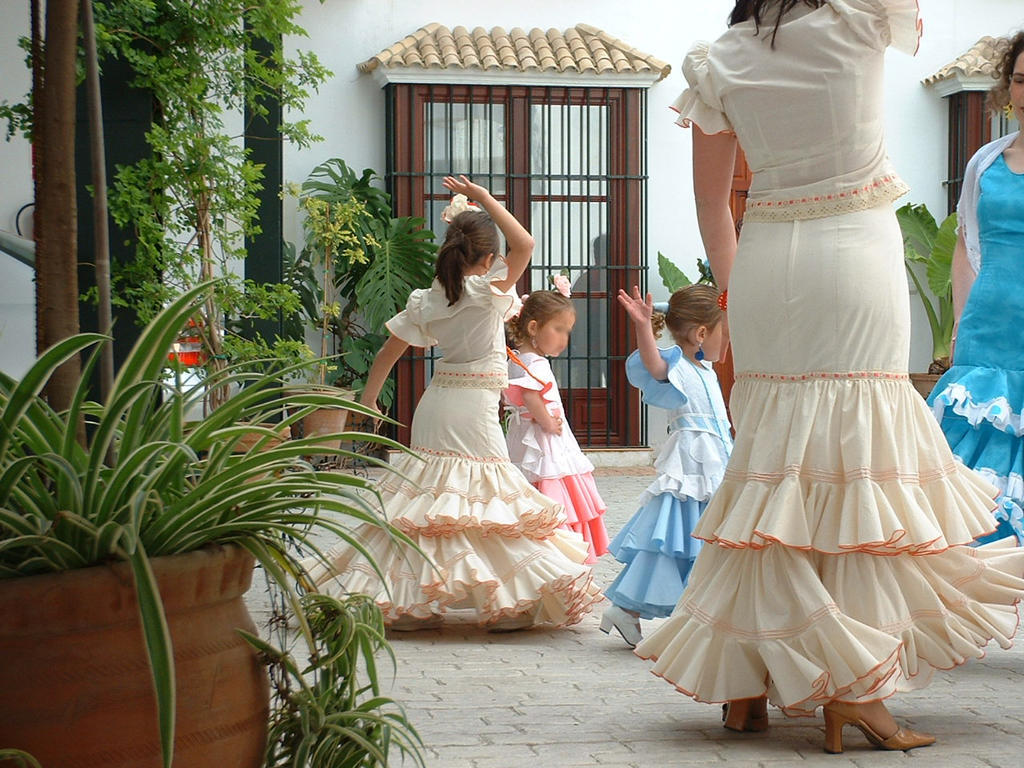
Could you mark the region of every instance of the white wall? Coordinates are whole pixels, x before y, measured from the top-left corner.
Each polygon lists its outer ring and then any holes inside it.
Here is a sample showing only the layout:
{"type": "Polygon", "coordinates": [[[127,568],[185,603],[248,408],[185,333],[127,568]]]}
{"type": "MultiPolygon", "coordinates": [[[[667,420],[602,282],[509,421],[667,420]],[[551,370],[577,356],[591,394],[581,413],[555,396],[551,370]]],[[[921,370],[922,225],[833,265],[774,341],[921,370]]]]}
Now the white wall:
{"type": "MultiPolygon", "coordinates": [[[[21,376],[34,358],[35,339],[34,322],[34,293],[33,270],[0,253],[0,370],[14,376],[21,376]]],[[[7,141],[0,140],[0,229],[15,232],[15,214],[25,204],[33,200],[30,147],[27,141],[18,137],[7,141]]],[[[18,36],[28,34],[29,12],[27,3],[17,3],[17,10],[5,7],[5,23],[0,26],[0,101],[20,102],[29,89],[31,78],[25,63],[25,54],[17,45],[18,36]]],[[[23,228],[29,224],[31,217],[22,214],[23,228]]],[[[0,124],[0,130],[6,131],[6,124],[0,124]]]]}
{"type": "MultiPolygon", "coordinates": [[[[308,103],[305,116],[326,140],[306,150],[285,149],[285,180],[301,182],[315,165],[330,157],[340,157],[357,170],[367,167],[383,172],[385,161],[383,92],[371,76],[359,74],[356,65],[431,21],[454,26],[566,28],[584,21],[672,64],[672,74],[649,90],[649,259],[659,250],[673,257],[689,274],[701,248],[692,205],[688,132],[675,126],[668,106],[685,86],[678,65],[692,40],[714,38],[723,31],[731,0],[652,0],[631,6],[610,0],[519,0],[514,3],[474,3],[451,0],[350,0],[326,2],[307,0],[301,22],[310,37],[289,42],[293,47],[314,51],[335,75],[308,103]]],[[[966,50],[984,34],[1000,35],[1024,26],[1024,4],[1019,0],[921,0],[926,32],[916,58],[890,52],[887,91],[889,149],[896,167],[913,189],[905,201],[925,202],[936,215],[945,211],[946,104],[919,82],[966,50]]],[[[23,316],[32,287],[22,267],[0,257],[0,369],[17,374],[31,352],[31,339],[11,332],[13,315],[23,316]]],[[[0,144],[0,228],[13,229],[13,212],[31,197],[27,144],[19,140],[0,144]]],[[[15,39],[28,30],[27,9],[20,10],[0,31],[0,99],[17,100],[25,92],[29,80],[15,39]]],[[[930,350],[929,331],[916,297],[911,368],[921,370],[927,365],[930,350]]],[[[297,242],[301,237],[294,212],[289,212],[285,236],[297,242]]],[[[652,263],[651,287],[664,294],[652,263]]]]}

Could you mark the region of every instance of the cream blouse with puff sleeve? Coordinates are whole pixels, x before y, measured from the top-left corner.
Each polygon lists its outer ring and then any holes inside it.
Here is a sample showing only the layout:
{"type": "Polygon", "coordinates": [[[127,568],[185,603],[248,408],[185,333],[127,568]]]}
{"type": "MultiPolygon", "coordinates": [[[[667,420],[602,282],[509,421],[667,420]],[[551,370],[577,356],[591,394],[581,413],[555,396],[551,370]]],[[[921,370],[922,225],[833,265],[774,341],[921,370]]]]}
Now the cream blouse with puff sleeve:
{"type": "Polygon", "coordinates": [[[784,16],[772,48],[773,24],[763,25],[756,36],[752,19],[732,26],[714,43],[696,43],[684,59],[683,72],[689,87],[672,105],[679,113],[677,123],[687,127],[693,122],[708,134],[731,130],[736,134],[753,173],[745,217],[749,221],[783,221],[816,218],[865,209],[891,202],[909,191],[886,156],[883,125],[883,94],[884,52],[889,46],[915,53],[921,29],[916,0],[829,0],[819,9],[799,5],[784,16]]]}

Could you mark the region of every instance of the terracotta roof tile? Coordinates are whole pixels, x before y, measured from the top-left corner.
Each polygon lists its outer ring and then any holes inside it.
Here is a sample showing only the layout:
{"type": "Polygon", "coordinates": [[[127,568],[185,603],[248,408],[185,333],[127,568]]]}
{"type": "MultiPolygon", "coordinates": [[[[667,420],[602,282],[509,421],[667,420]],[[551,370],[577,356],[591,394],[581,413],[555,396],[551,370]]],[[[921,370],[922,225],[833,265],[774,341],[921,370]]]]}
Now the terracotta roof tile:
{"type": "Polygon", "coordinates": [[[446,70],[530,72],[540,73],[639,74],[655,75],[658,81],[670,72],[670,65],[635,48],[599,29],[585,24],[579,24],[564,31],[533,29],[527,32],[517,27],[507,32],[499,26],[488,31],[478,26],[471,31],[459,25],[452,30],[438,23],[430,23],[359,65],[359,70],[367,74],[378,68],[416,68],[446,70]]]}
{"type": "Polygon", "coordinates": [[[952,62],[939,69],[936,73],[923,80],[923,84],[930,85],[958,76],[965,77],[980,77],[988,76],[996,79],[996,67],[999,60],[1005,52],[1010,40],[1006,38],[996,38],[986,35],[967,51],[952,62]]]}

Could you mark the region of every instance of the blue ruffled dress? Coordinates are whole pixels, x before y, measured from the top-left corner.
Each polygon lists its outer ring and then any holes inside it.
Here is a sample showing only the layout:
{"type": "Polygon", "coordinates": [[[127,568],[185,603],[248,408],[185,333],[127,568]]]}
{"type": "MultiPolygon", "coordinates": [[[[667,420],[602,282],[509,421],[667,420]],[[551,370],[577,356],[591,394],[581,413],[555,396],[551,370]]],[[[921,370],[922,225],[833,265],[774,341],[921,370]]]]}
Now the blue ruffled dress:
{"type": "Polygon", "coordinates": [[[995,513],[1000,526],[995,534],[978,540],[983,542],[1014,534],[1024,544],[1024,459],[1024,344],[1021,327],[1024,322],[1024,174],[1015,174],[1000,155],[981,176],[978,215],[982,262],[961,317],[953,365],[937,383],[928,400],[955,455],[967,466],[976,470],[1004,494],[995,513]]]}
{"type": "Polygon", "coordinates": [[[657,477],[641,496],[639,509],[611,542],[609,550],[625,567],[604,594],[616,605],[636,613],[646,619],[669,616],[679,600],[702,542],[691,535],[712,494],[721,483],[732,446],[730,425],[717,377],[709,364],[695,364],[685,357],[679,347],[659,350],[669,367],[667,381],[654,380],[644,366],[637,351],[626,360],[627,378],[631,384],[641,390],[644,402],[670,411],[670,434],[655,462],[657,477]]]}

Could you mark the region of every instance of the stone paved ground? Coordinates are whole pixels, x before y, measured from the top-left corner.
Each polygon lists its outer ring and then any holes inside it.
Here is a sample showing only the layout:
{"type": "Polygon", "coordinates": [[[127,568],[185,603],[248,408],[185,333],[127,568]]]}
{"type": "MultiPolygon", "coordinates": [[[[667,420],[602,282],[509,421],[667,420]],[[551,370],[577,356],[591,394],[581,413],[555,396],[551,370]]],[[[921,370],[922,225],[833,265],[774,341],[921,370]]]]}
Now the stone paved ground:
{"type": "MultiPolygon", "coordinates": [[[[427,746],[427,765],[431,768],[573,768],[591,766],[622,768],[664,768],[705,765],[740,768],[796,766],[838,768],[904,765],[967,768],[1020,768],[1024,763],[1024,637],[1010,652],[991,647],[989,656],[948,673],[939,673],[929,688],[895,697],[890,707],[901,722],[938,736],[938,745],[905,753],[873,751],[857,730],[846,728],[846,753],[831,756],[822,752],[822,719],[793,720],[771,711],[771,730],[763,734],[736,734],[721,728],[719,709],[696,703],[649,673],[649,663],[637,658],[616,636],[606,636],[598,630],[599,613],[568,629],[491,635],[466,622],[451,623],[441,630],[393,634],[392,641],[399,664],[390,695],[403,702],[427,746]]],[[[627,520],[650,477],[641,470],[598,470],[598,485],[609,506],[607,525],[612,534],[627,520]]],[[[618,564],[607,555],[595,567],[595,580],[604,587],[618,574],[618,564]]]]}

